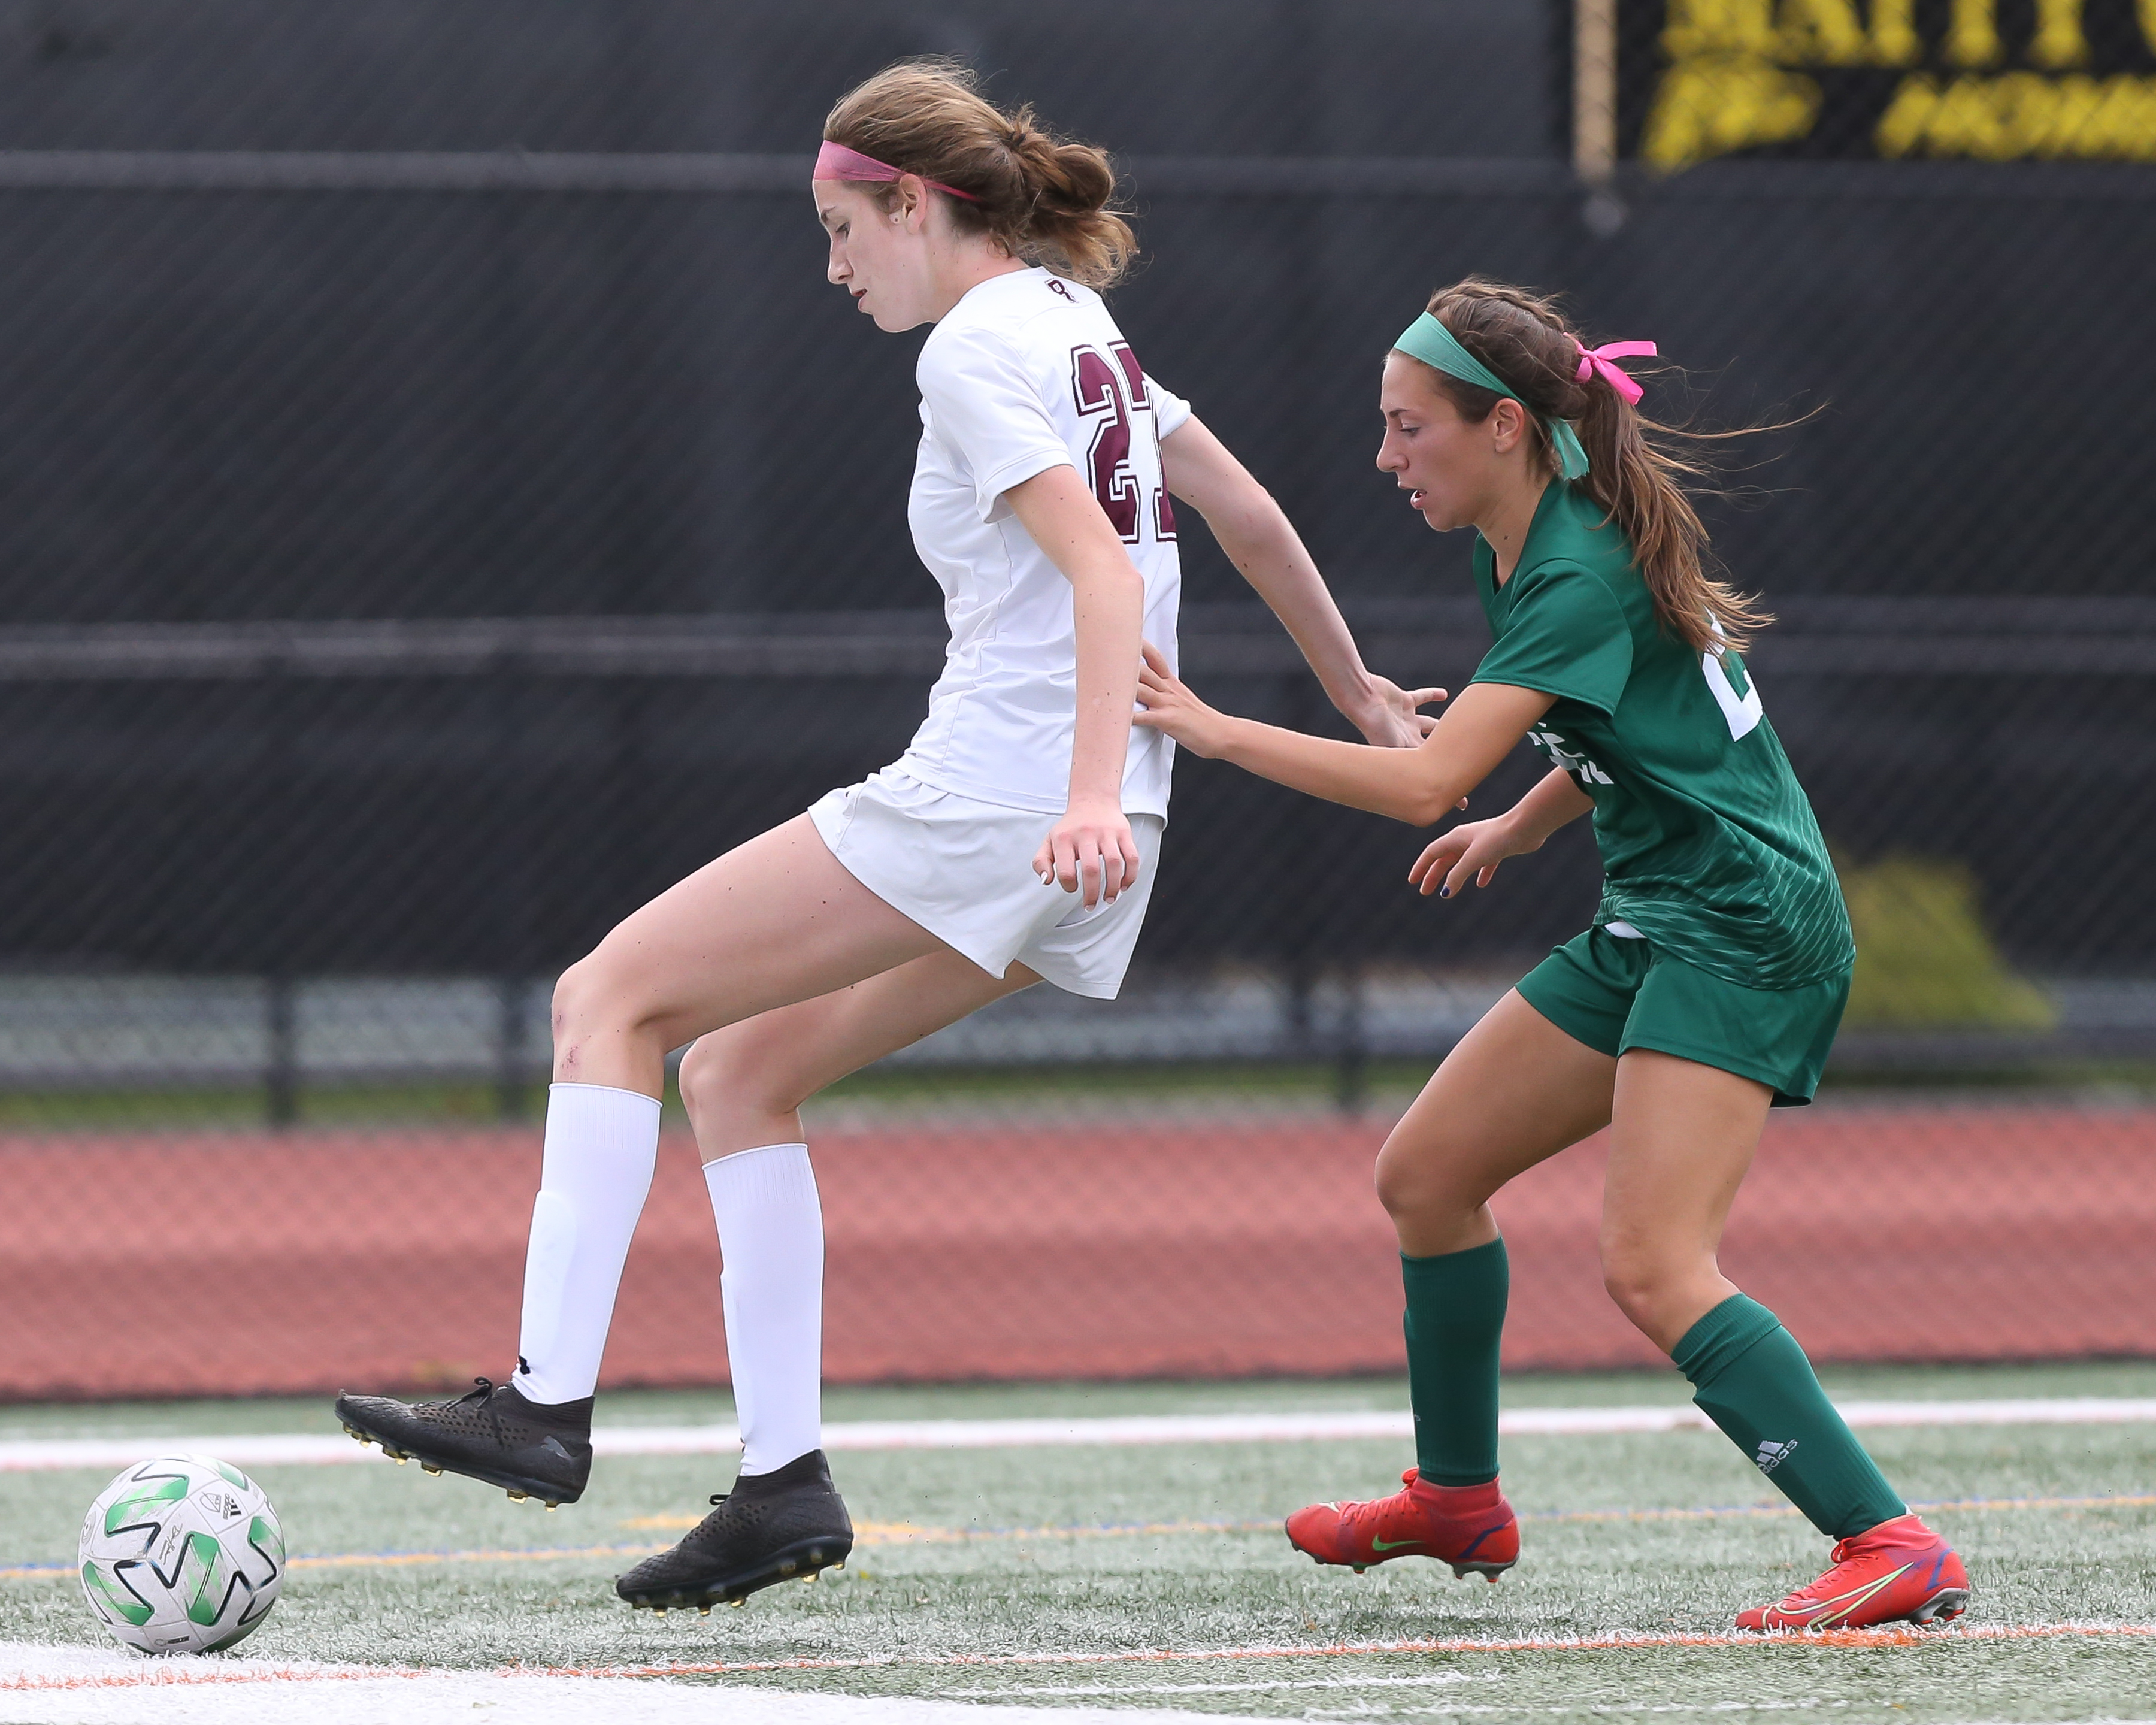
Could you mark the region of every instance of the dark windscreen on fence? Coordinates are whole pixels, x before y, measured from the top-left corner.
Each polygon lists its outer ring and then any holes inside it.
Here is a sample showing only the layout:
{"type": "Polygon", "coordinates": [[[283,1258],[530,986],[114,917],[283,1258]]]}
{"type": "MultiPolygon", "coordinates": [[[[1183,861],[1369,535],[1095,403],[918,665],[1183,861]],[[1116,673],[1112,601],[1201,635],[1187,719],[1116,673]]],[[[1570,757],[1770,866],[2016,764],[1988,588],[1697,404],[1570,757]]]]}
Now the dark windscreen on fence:
{"type": "MultiPolygon", "coordinates": [[[[1145,259],[1112,307],[1136,349],[1287,506],[1378,671],[1460,688],[1488,643],[1461,536],[1433,537],[1374,468],[1378,362],[1435,287],[1472,273],[1558,290],[1599,339],[1655,339],[1648,408],[1706,428],[1782,425],[1739,444],[1709,521],[1732,578],[1777,614],[1750,664],[1841,868],[1861,947],[1856,988],[1823,1104],[1768,1149],[1879,1181],[1997,1278],[1975,1292],[2020,1327],[1912,1332],[1882,1287],[1856,1298],[1820,1230],[1839,1183],[1762,1178],[1732,1229],[1763,1291],[1839,1358],[2156,1352],[2132,1237],[2151,1176],[2156,959],[2144,850],[2156,818],[2156,338],[2142,309],[2156,257],[2156,151],[2113,114],[2104,147],[1960,146],[1996,79],[2083,77],[2128,105],[2155,67],[2141,8],[2089,7],[2087,64],[2002,7],[1995,53],[1915,7],[1917,44],[1707,38],[1727,8],[1619,6],[1618,163],[1591,198],[1558,141],[1573,91],[1571,9],[1497,4],[1111,7],[1117,32],[980,0],[924,26],[873,7],[518,10],[381,3],[312,17],[209,5],[44,33],[0,81],[0,1056],[12,1304],[166,1251],[236,1264],[260,1245],[298,1290],[269,1330],[147,1384],[144,1360],[91,1358],[92,1304],[56,1305],[36,1347],[0,1346],[0,1394],[284,1389],[450,1378],[508,1347],[554,976],[626,912],[702,862],[899,755],[942,661],[943,618],[906,532],[918,336],[880,336],[829,283],[806,180],[824,105],[856,77],[906,52],[957,52],[1118,154],[1145,259]],[[359,1340],[335,1316],[367,1299],[349,1256],[387,1242],[448,1277],[413,1301],[481,1314],[423,1338],[359,1340]],[[197,1233],[126,1242],[91,1213],[157,1169],[203,1200],[197,1233]],[[2030,1161],[2075,1170],[2066,1210],[2032,1231],[2011,1219],[2030,1161]],[[1788,111],[1738,126],[1735,90],[1766,89],[1788,111]],[[2087,1298],[2042,1292],[2061,1257],[2076,1257],[2087,1298]],[[1205,99],[1185,102],[1174,68],[1204,53],[1205,99]],[[457,1292],[480,1263],[506,1316],[457,1292]]],[[[1404,885],[1422,836],[1186,758],[1147,932],[1124,999],[1110,1005],[1034,989],[904,1052],[827,1103],[833,1228],[868,1243],[833,1292],[832,1371],[855,1378],[1377,1368],[1392,1361],[1387,1233],[1366,1163],[1414,1084],[1528,965],[1592,916],[1599,871],[1578,830],[1450,906],[1404,885]],[[963,1314],[1017,1310],[998,1277],[1054,1263],[1101,1332],[1032,1350],[963,1314]],[[1364,1279],[1310,1305],[1287,1266],[1332,1248],[1364,1279]],[[1074,1110],[1115,1146],[1089,1169],[1074,1110]]],[[[1290,640],[1187,514],[1183,666],[1208,698],[1235,711],[1347,736],[1290,640]]],[[[717,1374],[716,1252],[696,1224],[711,1323],[686,1352],[625,1339],[611,1369],[644,1383],[717,1374]]],[[[1517,1199],[1527,1250],[1592,1245],[1586,1201],[1557,1173],[1517,1199]]],[[[1522,1364],[1622,1363],[1637,1340],[1576,1330],[1516,1322],[1522,1364]]],[[[1532,778],[1525,751],[1477,795],[1496,809],[1532,778]]]]}

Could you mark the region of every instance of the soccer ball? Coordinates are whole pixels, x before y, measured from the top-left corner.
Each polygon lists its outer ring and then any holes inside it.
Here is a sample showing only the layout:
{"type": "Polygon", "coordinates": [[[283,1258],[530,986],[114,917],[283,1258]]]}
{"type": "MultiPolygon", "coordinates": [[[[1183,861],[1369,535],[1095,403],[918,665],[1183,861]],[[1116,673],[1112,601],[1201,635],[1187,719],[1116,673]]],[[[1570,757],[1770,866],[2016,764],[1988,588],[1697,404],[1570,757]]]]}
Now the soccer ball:
{"type": "Polygon", "coordinates": [[[231,1647],[264,1620],[280,1593],[286,1563],[279,1518],[262,1490],[238,1469],[208,1456],[184,1455],[156,1457],[124,1471],[94,1502],[83,1524],[79,1543],[80,1578],[92,1611],[118,1640],[150,1654],[205,1652],[231,1647]]]}

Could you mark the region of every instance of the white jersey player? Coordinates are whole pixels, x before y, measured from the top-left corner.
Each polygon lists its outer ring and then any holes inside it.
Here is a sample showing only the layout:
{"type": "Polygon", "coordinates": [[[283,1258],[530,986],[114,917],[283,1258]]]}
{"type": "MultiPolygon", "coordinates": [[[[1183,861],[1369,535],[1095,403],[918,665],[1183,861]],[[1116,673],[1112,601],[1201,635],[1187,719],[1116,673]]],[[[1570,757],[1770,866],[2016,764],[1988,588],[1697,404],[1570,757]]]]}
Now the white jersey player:
{"type": "Polygon", "coordinates": [[[592,1403],[620,1272],[654,1169],[667,1051],[690,1043],[679,1077],[705,1163],[723,1252],[724,1323],[745,1451],[735,1488],[696,1530],[617,1583],[631,1604],[707,1606],[844,1559],[852,1532],[820,1449],[822,1219],[798,1109],[827,1084],[1040,980],[1100,999],[1116,993],[1144,915],[1168,809],[1173,744],[1132,725],[1142,641],[1173,662],[1179,579],[1172,495],[1189,504],[1296,639],[1333,701],[1373,743],[1413,745],[1440,691],[1404,691],[1367,671],[1314,565],[1273,501],[1179,400],[1147,377],[1099,296],[1133,249],[1106,156],[991,106],[959,68],[903,63],[865,82],[832,110],[813,182],[834,281],[886,332],[933,325],[918,362],[923,428],[908,511],[916,549],[943,590],[952,642],[926,721],[899,761],[716,860],[633,914],[562,977],[555,994],[555,1070],[526,1273],[520,1365],[512,1382],[431,1404],[346,1394],[337,1409],[355,1437],[551,1503],[575,1501],[588,1477],[592,1403]]]}
{"type": "MultiPolygon", "coordinates": [[[[1106,881],[1078,881],[1080,904],[1044,891],[1032,865],[1046,824],[1070,804],[1079,701],[1078,591],[1019,517],[1028,483],[1052,472],[1111,580],[1101,598],[1128,615],[1135,596],[1142,638],[1173,655],[1181,584],[1172,508],[1163,474],[1162,439],[1190,419],[1188,405],[1148,380],[1097,292],[1037,265],[998,274],[969,288],[928,336],[917,365],[923,429],[908,507],[916,548],[943,589],[951,645],[925,721],[902,757],[863,784],[830,794],[809,811],[830,850],[856,878],[989,973],[1002,978],[1014,963],[1074,993],[1106,999],[1116,995],[1144,914],[1168,799],[1173,745],[1147,732],[1101,724],[1109,747],[1124,748],[1116,806],[1128,826],[1128,840],[1098,844],[1106,881]],[[965,830],[954,844],[927,836],[955,824],[965,830]],[[1136,571],[1139,593],[1115,593],[1136,571]]],[[[1072,866],[1096,868],[1081,831],[1071,836],[1072,866]]]]}

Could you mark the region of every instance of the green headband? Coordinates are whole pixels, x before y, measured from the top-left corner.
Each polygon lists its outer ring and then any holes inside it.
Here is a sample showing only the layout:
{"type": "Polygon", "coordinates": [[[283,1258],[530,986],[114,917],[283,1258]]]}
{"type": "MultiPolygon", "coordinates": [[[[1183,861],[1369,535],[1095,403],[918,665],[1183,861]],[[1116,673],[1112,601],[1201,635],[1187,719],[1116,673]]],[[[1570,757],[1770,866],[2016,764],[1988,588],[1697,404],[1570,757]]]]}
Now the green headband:
{"type": "MultiPolygon", "coordinates": [[[[1425,313],[1408,327],[1393,346],[1395,349],[1435,369],[1527,406],[1515,391],[1470,353],[1435,316],[1425,313]]],[[[1562,479],[1569,482],[1584,477],[1589,470],[1589,459],[1571,424],[1553,416],[1542,421],[1552,440],[1562,479]]]]}

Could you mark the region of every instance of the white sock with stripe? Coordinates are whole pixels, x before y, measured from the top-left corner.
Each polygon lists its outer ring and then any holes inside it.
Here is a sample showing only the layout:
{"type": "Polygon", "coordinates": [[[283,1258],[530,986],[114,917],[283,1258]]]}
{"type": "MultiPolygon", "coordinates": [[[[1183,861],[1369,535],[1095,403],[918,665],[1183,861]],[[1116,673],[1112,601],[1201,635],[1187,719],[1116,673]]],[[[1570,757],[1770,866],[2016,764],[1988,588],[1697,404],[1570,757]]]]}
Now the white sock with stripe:
{"type": "Polygon", "coordinates": [[[761,1147],[730,1154],[704,1164],[723,1255],[722,1300],[732,1384],[744,1448],[741,1473],[768,1474],[821,1445],[821,1351],[824,1236],[819,1199],[806,1144],[795,1142],[761,1147]]]}

